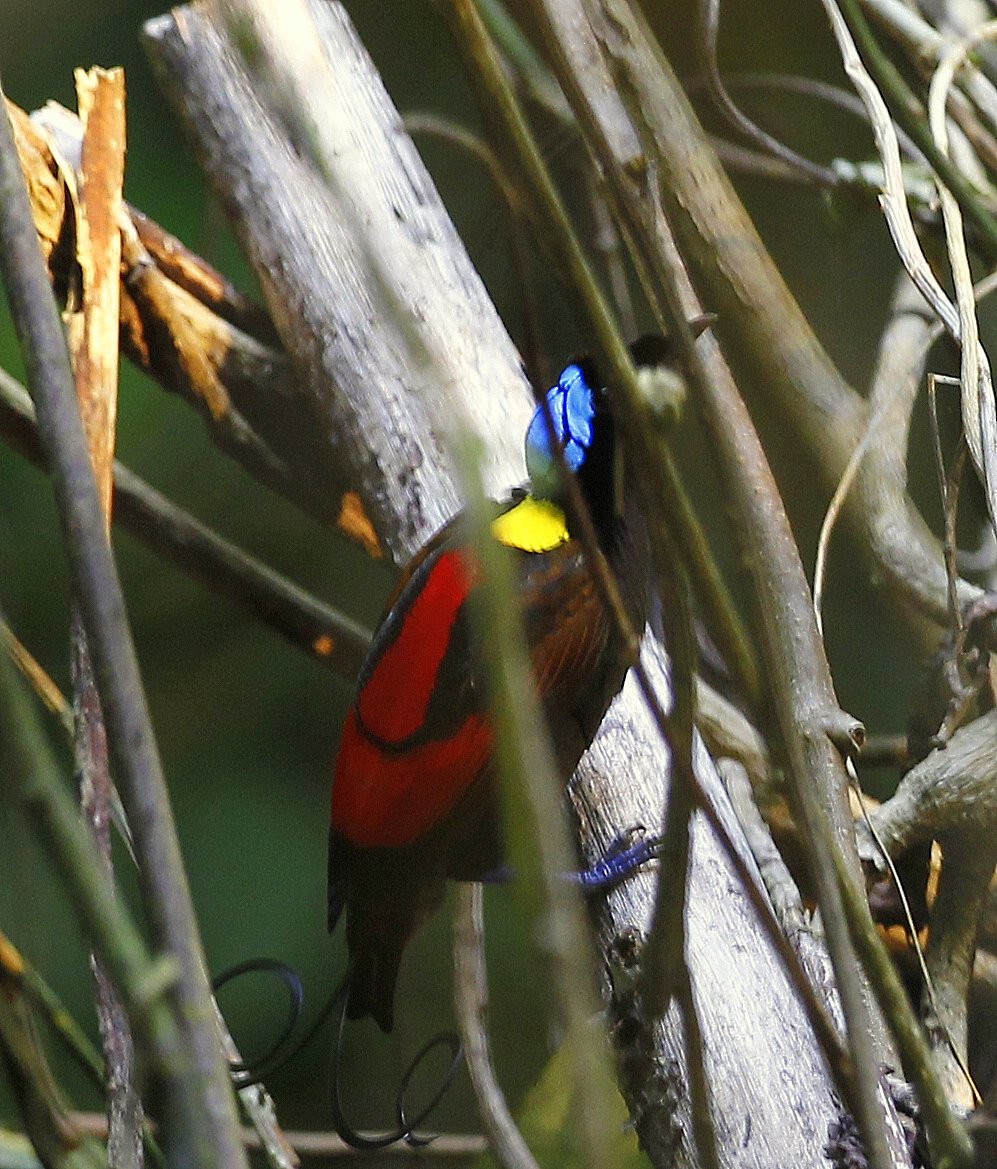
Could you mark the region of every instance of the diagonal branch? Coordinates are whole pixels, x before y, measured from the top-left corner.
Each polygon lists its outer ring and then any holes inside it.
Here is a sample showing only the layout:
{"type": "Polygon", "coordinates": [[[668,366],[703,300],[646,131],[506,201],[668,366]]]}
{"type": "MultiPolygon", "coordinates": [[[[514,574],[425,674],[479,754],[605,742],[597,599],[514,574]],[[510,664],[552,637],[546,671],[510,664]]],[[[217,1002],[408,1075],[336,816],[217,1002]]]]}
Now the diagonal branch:
{"type": "MultiPolygon", "coordinates": [[[[350,680],[355,678],[370,641],[370,631],[339,611],[318,600],[285,577],[225,539],[173,503],[118,461],[114,465],[115,506],[112,516],[114,523],[214,592],[226,598],[278,632],[299,649],[330,666],[336,672],[350,680]]],[[[16,381],[0,369],[0,435],[20,453],[40,468],[46,465],[38,440],[30,397],[16,381]]]]}
{"type": "MultiPolygon", "coordinates": [[[[79,406],[109,538],[117,416],[120,241],[117,225],[124,175],[124,72],[95,70],[75,74],[83,137],[77,179],[75,259],[80,268],[81,304],[69,317],[69,338],[79,406]]],[[[75,722],[74,751],[78,770],[80,803],[102,860],[112,874],[111,823],[113,796],[106,731],[87,637],[74,596],[70,616],[70,654],[75,722]]],[[[91,955],[97,995],[97,1012],[105,1057],[108,1122],[108,1159],[111,1169],[140,1169],[144,1162],[142,1133],[144,1114],[136,1083],[134,1042],[124,1009],[99,956],[91,955]]]]}

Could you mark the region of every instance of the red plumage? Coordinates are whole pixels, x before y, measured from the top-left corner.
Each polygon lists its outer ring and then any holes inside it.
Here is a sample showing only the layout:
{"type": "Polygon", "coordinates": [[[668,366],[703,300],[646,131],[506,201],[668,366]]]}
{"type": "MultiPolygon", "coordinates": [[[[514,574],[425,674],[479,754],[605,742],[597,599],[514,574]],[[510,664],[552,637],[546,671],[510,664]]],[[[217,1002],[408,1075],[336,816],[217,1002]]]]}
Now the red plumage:
{"type": "MultiPolygon", "coordinates": [[[[429,544],[409,570],[376,635],[345,722],[333,784],[329,866],[329,924],[333,929],[345,906],[351,967],[348,1012],[352,1018],[371,1013],[384,1030],[391,1029],[395,977],[404,945],[442,899],[446,879],[480,880],[502,871],[501,821],[491,772],[493,740],[481,649],[468,602],[478,574],[453,522],[429,544]]],[[[609,626],[578,543],[570,540],[549,552],[516,551],[521,602],[537,691],[546,711],[562,773],[568,778],[625,672],[610,646],[609,626]]]]}
{"type": "Polygon", "coordinates": [[[469,710],[464,719],[441,734],[426,723],[441,669],[454,638],[460,639],[459,621],[466,622],[465,607],[475,573],[460,550],[437,547],[423,562],[417,587],[403,588],[371,651],[343,730],[332,794],[331,824],[353,845],[372,848],[397,847],[421,838],[455,806],[487,765],[492,745],[492,730],[483,714],[469,710]]]}

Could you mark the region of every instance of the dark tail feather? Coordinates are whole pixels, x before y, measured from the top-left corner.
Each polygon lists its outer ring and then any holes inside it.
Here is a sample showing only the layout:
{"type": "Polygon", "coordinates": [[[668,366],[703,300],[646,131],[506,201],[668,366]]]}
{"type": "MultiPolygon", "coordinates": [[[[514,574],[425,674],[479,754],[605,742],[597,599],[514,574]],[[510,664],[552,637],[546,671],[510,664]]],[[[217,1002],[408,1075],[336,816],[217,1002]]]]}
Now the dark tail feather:
{"type": "Polygon", "coordinates": [[[349,991],[346,1010],[348,1019],[359,1019],[371,1014],[383,1032],[390,1032],[393,1025],[393,999],[402,954],[411,936],[443,897],[444,885],[442,873],[432,872],[432,879],[419,879],[412,867],[427,864],[424,857],[410,853],[389,856],[402,850],[365,849],[354,845],[333,828],[329,832],[328,875],[328,927],[334,931],[345,909],[347,946],[349,954],[349,991]]]}
{"type": "Polygon", "coordinates": [[[328,929],[330,933],[334,931],[346,902],[348,893],[348,876],[351,854],[351,844],[330,827],[328,857],[328,929]]]}
{"type": "Polygon", "coordinates": [[[360,945],[351,945],[352,958],[346,1009],[346,1016],[354,1020],[371,1015],[383,1032],[389,1033],[393,1026],[393,1007],[396,981],[405,941],[387,937],[375,940],[367,936],[360,945]]]}
{"type": "Polygon", "coordinates": [[[254,959],[230,968],[214,979],[215,990],[249,972],[275,974],[288,987],[291,997],[289,1019],[275,1042],[266,1053],[251,1063],[233,1063],[231,1070],[234,1083],[239,1088],[256,1084],[285,1064],[307,1045],[331,1015],[336,1017],[331,1076],[331,1108],[334,1128],[344,1142],[357,1150],[378,1150],[403,1140],[412,1147],[427,1144],[432,1138],[418,1136],[413,1130],[425,1121],[448,1089],[461,1063],[462,1055],[459,1039],[453,1033],[442,1033],[433,1037],[413,1059],[400,1080],[396,1105],[398,1129],[377,1137],[367,1137],[356,1131],[345,1119],[341,1098],[343,1044],[346,1019],[372,1015],[385,1033],[391,1029],[394,986],[403,944],[370,947],[364,951],[365,965],[358,968],[352,961],[340,982],[303,1035],[294,1040],[293,1033],[300,1019],[303,1002],[300,979],[286,964],[269,959],[254,959]],[[451,1050],[451,1063],[436,1093],[414,1118],[407,1118],[404,1098],[409,1083],[422,1060],[443,1044],[451,1050]]]}

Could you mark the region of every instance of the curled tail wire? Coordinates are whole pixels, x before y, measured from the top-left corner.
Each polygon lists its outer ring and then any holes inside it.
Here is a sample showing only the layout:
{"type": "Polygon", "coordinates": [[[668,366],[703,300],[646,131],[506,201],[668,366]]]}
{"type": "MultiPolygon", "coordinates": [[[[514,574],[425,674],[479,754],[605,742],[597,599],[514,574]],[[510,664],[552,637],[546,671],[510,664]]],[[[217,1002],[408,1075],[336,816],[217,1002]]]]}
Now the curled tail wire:
{"type": "Polygon", "coordinates": [[[414,1130],[427,1120],[449,1089],[462,1063],[463,1053],[459,1039],[454,1032],[442,1032],[430,1038],[409,1063],[400,1080],[395,1104],[396,1129],[371,1137],[358,1131],[346,1120],[342,1103],[342,1062],[345,1029],[353,972],[351,966],[304,1032],[296,1038],[295,1033],[304,1010],[304,992],[301,978],[291,966],[276,959],[257,958],[242,962],[225,970],[213,980],[213,990],[218,991],[236,979],[252,972],[276,976],[288,990],[288,1015],[278,1036],[262,1054],[250,1060],[230,1061],[230,1070],[235,1088],[241,1089],[260,1083],[289,1062],[310,1042],[332,1015],[337,1019],[332,1049],[330,1098],[333,1128],[346,1145],[359,1150],[379,1150],[401,1141],[413,1148],[430,1144],[434,1137],[418,1135],[414,1130]],[[450,1051],[450,1062],[437,1090],[412,1118],[407,1113],[405,1097],[412,1078],[424,1060],[440,1047],[450,1051]]]}
{"type": "Polygon", "coordinates": [[[348,969],[347,974],[337,992],[342,998],[332,1052],[330,1097],[333,1127],[344,1143],[355,1149],[368,1151],[384,1149],[400,1141],[414,1148],[428,1145],[435,1138],[416,1134],[415,1129],[427,1120],[450,1088],[463,1060],[463,1050],[458,1036],[452,1032],[441,1032],[431,1038],[412,1059],[401,1077],[396,1098],[396,1129],[376,1136],[369,1136],[359,1132],[346,1120],[341,1099],[342,1060],[350,981],[352,971],[348,969]],[[405,1096],[413,1075],[426,1057],[441,1046],[450,1050],[450,1062],[439,1087],[427,1103],[410,1119],[406,1113],[405,1096]]]}
{"type": "MultiPolygon", "coordinates": [[[[273,975],[281,981],[288,992],[288,1015],[283,1028],[270,1046],[260,1055],[251,1060],[233,1060],[228,1063],[235,1088],[240,1089],[259,1083],[296,1055],[318,1029],[314,1024],[302,1039],[291,1041],[304,1010],[304,989],[299,975],[290,965],[275,959],[255,958],[244,961],[226,969],[212,980],[212,991],[217,994],[224,986],[249,973],[264,973],[273,975]]],[[[328,1012],[326,1007],[317,1022],[319,1026],[328,1012]]]]}

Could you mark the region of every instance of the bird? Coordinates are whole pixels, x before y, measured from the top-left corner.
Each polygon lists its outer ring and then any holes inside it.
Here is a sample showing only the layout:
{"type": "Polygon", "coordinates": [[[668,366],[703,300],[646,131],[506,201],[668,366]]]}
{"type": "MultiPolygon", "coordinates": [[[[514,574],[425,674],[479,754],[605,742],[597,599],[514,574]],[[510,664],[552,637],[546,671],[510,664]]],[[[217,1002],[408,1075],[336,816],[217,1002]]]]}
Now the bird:
{"type": "MultiPolygon", "coordinates": [[[[331,932],[344,914],[348,956],[344,1010],[349,1019],[371,1016],[386,1034],[393,1028],[396,978],[405,946],[442,902],[447,881],[489,881],[505,876],[500,801],[493,759],[495,742],[479,628],[470,609],[480,575],[461,512],[428,541],[403,571],[361,669],[344,722],[332,786],[328,865],[328,925],[331,932]]],[[[490,535],[510,550],[534,682],[551,734],[558,770],[566,784],[630,667],[616,625],[602,603],[570,510],[554,444],[560,445],[567,472],[575,478],[592,519],[599,553],[615,572],[632,627],[643,630],[648,608],[647,540],[605,385],[592,358],[585,356],[566,365],[533,416],[524,438],[529,483],[493,505],[490,535]]],[[[667,338],[649,334],[633,344],[631,354],[638,367],[673,364],[673,345],[667,338]]]]}

